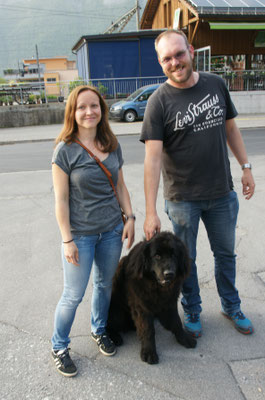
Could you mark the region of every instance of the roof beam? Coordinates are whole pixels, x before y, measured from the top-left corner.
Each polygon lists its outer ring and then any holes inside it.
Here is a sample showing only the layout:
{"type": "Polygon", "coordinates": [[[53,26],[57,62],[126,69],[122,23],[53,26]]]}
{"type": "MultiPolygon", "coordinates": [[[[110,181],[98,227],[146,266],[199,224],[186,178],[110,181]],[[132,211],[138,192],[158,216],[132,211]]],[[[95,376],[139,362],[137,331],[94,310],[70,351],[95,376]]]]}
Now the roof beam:
{"type": "Polygon", "coordinates": [[[186,8],[196,17],[199,18],[199,15],[196,9],[189,4],[189,3],[184,0],[180,0],[180,1],[185,7],[186,8]]]}

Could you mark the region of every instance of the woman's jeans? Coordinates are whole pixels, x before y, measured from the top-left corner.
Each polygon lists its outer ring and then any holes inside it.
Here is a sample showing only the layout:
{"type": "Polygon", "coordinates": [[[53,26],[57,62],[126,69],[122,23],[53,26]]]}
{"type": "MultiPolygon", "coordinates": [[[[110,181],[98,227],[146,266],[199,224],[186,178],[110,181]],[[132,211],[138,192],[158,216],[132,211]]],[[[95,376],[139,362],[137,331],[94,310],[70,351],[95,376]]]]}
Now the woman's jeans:
{"type": "Polygon", "coordinates": [[[215,276],[217,288],[221,301],[222,307],[225,312],[236,312],[240,310],[240,299],[235,284],[236,270],[235,255],[234,251],[235,243],[235,231],[238,212],[239,207],[237,195],[233,190],[227,195],[218,199],[203,201],[180,201],[172,202],[166,200],[165,209],[172,223],[174,232],[187,246],[191,260],[191,272],[189,277],[185,280],[182,291],[183,297],[181,302],[185,311],[189,313],[201,313],[201,302],[200,291],[198,281],[196,261],[196,245],[199,223],[201,218],[206,228],[212,252],[213,252],[215,264],[215,276]]]}
{"type": "Polygon", "coordinates": [[[91,305],[91,331],[96,334],[101,334],[105,332],[105,327],[107,322],[112,286],[112,279],[117,268],[121,253],[122,247],[122,239],[123,223],[121,223],[112,231],[96,235],[78,236],[73,236],[75,244],[77,245],[79,253],[79,266],[76,266],[66,261],[62,247],[62,254],[64,273],[64,288],[62,296],[57,306],[55,314],[54,331],[52,339],[52,346],[55,350],[67,348],[70,341],[69,336],[77,308],[81,301],[85,293],[88,283],[92,266],[93,264],[93,291],[91,305]]]}

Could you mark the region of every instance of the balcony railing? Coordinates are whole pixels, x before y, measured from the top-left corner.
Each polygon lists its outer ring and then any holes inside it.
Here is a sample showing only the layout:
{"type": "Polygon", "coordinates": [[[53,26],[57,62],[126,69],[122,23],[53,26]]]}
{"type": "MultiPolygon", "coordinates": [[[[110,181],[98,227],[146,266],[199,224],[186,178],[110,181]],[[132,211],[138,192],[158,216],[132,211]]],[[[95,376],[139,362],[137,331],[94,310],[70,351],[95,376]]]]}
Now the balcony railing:
{"type": "Polygon", "coordinates": [[[241,71],[219,71],[214,73],[222,77],[225,81],[229,90],[232,91],[248,91],[265,90],[265,71],[261,70],[243,70],[245,71],[239,70],[241,71]]]}

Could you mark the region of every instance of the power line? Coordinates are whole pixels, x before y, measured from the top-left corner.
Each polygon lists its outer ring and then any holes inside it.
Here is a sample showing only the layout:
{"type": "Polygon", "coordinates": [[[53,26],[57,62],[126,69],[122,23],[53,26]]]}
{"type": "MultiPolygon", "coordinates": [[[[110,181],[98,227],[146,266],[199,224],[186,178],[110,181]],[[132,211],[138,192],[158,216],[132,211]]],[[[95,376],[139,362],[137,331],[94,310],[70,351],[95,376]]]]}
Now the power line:
{"type": "MultiPolygon", "coordinates": [[[[82,18],[93,17],[98,17],[98,12],[91,12],[88,14],[81,12],[65,11],[53,9],[45,9],[33,7],[18,6],[4,5],[0,4],[0,8],[5,9],[9,11],[29,11],[47,13],[48,15],[65,16],[69,16],[82,18]]],[[[109,14],[104,13],[104,17],[107,18],[112,18],[114,14],[113,13],[109,14]]],[[[120,11],[124,10],[124,8],[119,8],[120,11]]]]}
{"type": "MultiPolygon", "coordinates": [[[[109,17],[107,16],[94,15],[90,15],[90,17],[83,17],[87,20],[91,19],[96,20],[94,19],[108,21],[114,18],[114,16],[113,15],[109,17]]],[[[21,18],[21,16],[14,16],[16,17],[6,18],[5,17],[5,21],[16,22],[18,18],[21,18]]],[[[39,19],[43,19],[44,16],[45,18],[45,14],[41,14],[43,15],[38,15],[34,16],[34,20],[39,19]]],[[[23,20],[30,19],[32,20],[33,16],[23,16],[23,20]]],[[[67,15],[53,15],[53,16],[66,18],[70,16],[67,15]]],[[[75,16],[79,18],[81,17],[77,16],[75,16]]]]}

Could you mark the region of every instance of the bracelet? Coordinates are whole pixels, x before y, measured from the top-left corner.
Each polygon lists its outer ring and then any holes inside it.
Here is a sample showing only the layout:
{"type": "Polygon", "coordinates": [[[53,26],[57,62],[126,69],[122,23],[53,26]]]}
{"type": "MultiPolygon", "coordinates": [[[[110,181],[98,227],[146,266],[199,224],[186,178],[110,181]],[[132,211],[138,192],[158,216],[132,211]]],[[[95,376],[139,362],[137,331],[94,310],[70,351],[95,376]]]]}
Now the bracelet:
{"type": "Polygon", "coordinates": [[[74,240],[75,239],[70,239],[72,240],[66,241],[64,242],[63,240],[63,244],[67,244],[73,242],[74,240]]]}
{"type": "Polygon", "coordinates": [[[130,214],[132,215],[126,216],[126,223],[129,219],[133,219],[135,221],[136,220],[136,216],[134,214],[130,214]]]}

